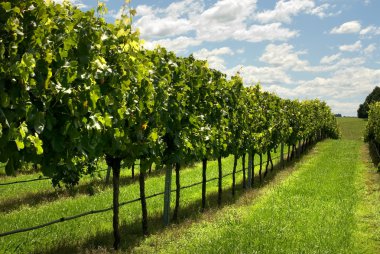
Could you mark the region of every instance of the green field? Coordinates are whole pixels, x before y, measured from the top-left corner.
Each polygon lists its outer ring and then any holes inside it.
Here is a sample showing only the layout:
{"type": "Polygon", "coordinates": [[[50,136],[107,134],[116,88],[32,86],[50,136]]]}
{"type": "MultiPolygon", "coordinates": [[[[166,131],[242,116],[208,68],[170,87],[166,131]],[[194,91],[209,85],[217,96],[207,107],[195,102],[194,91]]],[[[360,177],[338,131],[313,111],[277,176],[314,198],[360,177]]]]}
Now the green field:
{"type": "MultiPolygon", "coordinates": [[[[105,185],[104,177],[106,173],[103,171],[92,177],[88,176],[83,179],[78,187],[70,191],[53,189],[49,180],[36,181],[24,183],[0,186],[0,216],[1,232],[38,225],[64,217],[75,215],[83,212],[111,207],[112,201],[112,184],[105,185]]],[[[113,241],[112,228],[112,211],[93,215],[28,232],[0,238],[0,253],[28,253],[38,251],[53,253],[79,252],[83,249],[95,249],[99,247],[111,250],[113,241]]],[[[132,247],[137,246],[142,239],[142,235],[140,223],[141,219],[141,210],[139,201],[129,205],[121,207],[120,216],[122,235],[122,248],[126,249],[132,247]]],[[[181,209],[179,215],[180,221],[198,218],[201,214],[201,185],[190,188],[181,191],[181,209]]],[[[159,232],[162,228],[163,195],[147,200],[150,232],[159,232]]],[[[135,199],[139,197],[139,188],[138,181],[131,179],[131,171],[126,169],[122,171],[120,197],[121,202],[135,199]]],[[[164,188],[164,172],[153,172],[146,180],[146,196],[162,192],[164,188]]],[[[192,167],[181,170],[181,185],[186,186],[201,181],[202,171],[201,162],[192,167]]],[[[207,183],[207,208],[212,209],[217,207],[217,192],[218,188],[217,181],[207,183]]],[[[224,198],[224,204],[234,203],[235,199],[231,197],[232,176],[223,178],[224,198]]],[[[0,179],[0,183],[4,183],[38,178],[41,174],[35,173],[0,179]]],[[[207,179],[214,178],[218,176],[217,161],[208,162],[207,179]]],[[[232,172],[233,156],[223,159],[223,173],[228,174],[232,172]]],[[[237,174],[237,198],[243,193],[241,184],[242,180],[242,172],[237,174]]],[[[173,192],[172,199],[172,207],[174,207],[175,197],[173,192]]],[[[279,156],[278,151],[272,155],[274,159],[279,156]]],[[[255,165],[259,160],[258,156],[255,156],[255,165]]],[[[237,168],[241,170],[241,159],[237,168]]],[[[172,185],[175,186],[174,175],[172,185]]],[[[256,166],[256,173],[260,167],[256,166]]]]}
{"type": "Polygon", "coordinates": [[[362,133],[365,125],[364,121],[353,118],[340,118],[339,123],[342,130],[342,140],[327,140],[317,145],[310,154],[295,166],[295,170],[280,183],[271,184],[261,190],[258,199],[252,194],[253,198],[243,204],[229,206],[209,217],[205,217],[202,221],[172,228],[161,234],[154,235],[148,238],[134,251],[144,253],[148,252],[171,253],[379,253],[380,247],[380,185],[379,176],[370,162],[367,146],[362,141],[362,133]]]}
{"type": "MultiPolygon", "coordinates": [[[[165,229],[162,226],[163,195],[148,200],[148,212],[151,235],[143,239],[140,226],[141,215],[139,202],[121,207],[120,214],[122,237],[121,252],[154,253],[158,252],[179,253],[372,253],[378,253],[380,240],[380,178],[371,162],[367,146],[361,139],[365,122],[355,118],[340,118],[339,122],[342,132],[342,140],[326,140],[318,144],[302,159],[288,165],[287,170],[276,170],[260,185],[256,179],[255,188],[247,191],[241,190],[242,172],[238,173],[238,191],[235,198],[231,197],[231,176],[223,178],[224,204],[220,209],[217,205],[217,180],[207,183],[208,202],[206,211],[201,213],[201,185],[181,191],[181,200],[180,221],[165,229]]],[[[32,226],[91,210],[110,207],[112,202],[112,186],[104,184],[104,171],[92,177],[88,176],[73,191],[54,190],[49,181],[38,181],[12,185],[0,186],[0,232],[32,226]]],[[[79,252],[104,253],[112,251],[112,211],[57,224],[33,231],[0,238],[0,253],[74,253],[79,252]]],[[[122,172],[121,202],[138,198],[138,183],[131,179],[130,169],[122,172]]],[[[164,175],[160,172],[155,172],[146,179],[147,196],[164,190],[164,175]]],[[[181,185],[184,186],[201,181],[201,164],[181,171],[181,185]]],[[[13,177],[1,177],[0,183],[37,178],[39,174],[35,173],[13,177]]],[[[223,159],[223,173],[228,175],[232,171],[233,157],[223,159]]],[[[208,178],[217,177],[217,162],[209,162],[208,178]]]]}

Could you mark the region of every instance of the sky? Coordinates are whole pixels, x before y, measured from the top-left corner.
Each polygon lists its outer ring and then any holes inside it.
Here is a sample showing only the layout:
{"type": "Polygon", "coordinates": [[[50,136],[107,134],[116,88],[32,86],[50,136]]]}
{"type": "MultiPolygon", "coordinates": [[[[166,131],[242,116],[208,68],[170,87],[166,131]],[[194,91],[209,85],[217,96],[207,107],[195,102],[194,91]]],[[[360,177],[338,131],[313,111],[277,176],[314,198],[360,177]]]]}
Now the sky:
{"type": "MultiPolygon", "coordinates": [[[[300,99],[311,99],[318,98],[327,102],[334,112],[347,116],[356,116],[359,105],[364,102],[365,98],[376,86],[380,86],[380,20],[379,16],[380,0],[277,0],[177,0],[173,1],[161,0],[132,0],[130,4],[137,12],[133,22],[135,28],[139,30],[147,48],[153,48],[158,44],[182,56],[193,54],[196,58],[208,60],[210,67],[217,69],[231,76],[239,72],[247,86],[260,82],[264,90],[271,91],[283,98],[300,99]]],[[[112,22],[119,16],[124,0],[106,0],[106,5],[109,11],[106,17],[108,22],[112,22]]],[[[97,7],[97,0],[70,0],[74,4],[84,10],[97,7]]]]}

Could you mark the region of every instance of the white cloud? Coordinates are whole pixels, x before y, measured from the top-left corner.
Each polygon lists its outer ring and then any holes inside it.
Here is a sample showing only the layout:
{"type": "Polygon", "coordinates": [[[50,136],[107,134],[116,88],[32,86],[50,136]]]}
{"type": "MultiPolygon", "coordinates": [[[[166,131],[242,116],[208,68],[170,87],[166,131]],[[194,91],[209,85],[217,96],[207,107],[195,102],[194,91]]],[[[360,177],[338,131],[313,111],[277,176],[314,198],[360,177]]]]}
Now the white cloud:
{"type": "MultiPolygon", "coordinates": [[[[313,66],[306,60],[301,59],[300,56],[306,54],[306,51],[295,51],[293,46],[286,43],[278,45],[272,44],[267,45],[264,52],[259,59],[260,61],[270,65],[274,67],[279,68],[285,71],[289,71],[290,70],[298,72],[319,73],[327,72],[336,71],[343,68],[355,67],[363,65],[365,62],[365,57],[345,58],[341,58],[343,54],[339,53],[333,55],[327,56],[322,57],[320,61],[320,65],[313,66]]],[[[352,48],[354,48],[351,44],[352,48]]]]}
{"type": "Polygon", "coordinates": [[[334,62],[340,58],[341,56],[341,54],[339,53],[336,54],[328,56],[324,56],[320,61],[321,64],[330,64],[334,62]]]}
{"type": "Polygon", "coordinates": [[[173,51],[176,53],[186,52],[186,49],[191,46],[197,46],[201,44],[202,42],[193,38],[185,37],[186,36],[182,36],[172,39],[164,39],[153,41],[146,41],[144,47],[148,49],[152,49],[159,45],[166,48],[171,51],[173,51]]]}
{"type": "Polygon", "coordinates": [[[297,93],[294,90],[294,89],[286,87],[279,85],[271,85],[267,87],[264,86],[264,90],[266,90],[274,93],[282,98],[295,98],[297,97],[297,93]]]}
{"type": "Polygon", "coordinates": [[[274,66],[280,67],[284,69],[290,69],[296,71],[300,71],[305,70],[308,65],[309,65],[308,61],[302,60],[298,57],[306,52],[302,51],[295,52],[293,46],[286,43],[278,45],[270,44],[266,46],[265,51],[259,60],[274,66]]]}
{"type": "Polygon", "coordinates": [[[289,1],[281,0],[276,3],[274,10],[268,10],[260,12],[256,15],[255,19],[263,23],[282,22],[287,23],[291,23],[291,18],[299,13],[304,11],[314,9],[315,5],[314,1],[310,0],[291,0],[289,1]]]}
{"type": "Polygon", "coordinates": [[[334,27],[330,32],[332,34],[341,34],[356,33],[360,32],[361,28],[361,25],[359,21],[349,21],[351,22],[347,22],[338,27],[334,27]]]}
{"type": "Polygon", "coordinates": [[[259,82],[266,86],[282,84],[292,84],[293,82],[286,72],[282,69],[277,67],[265,67],[247,66],[239,65],[225,71],[227,74],[231,76],[239,73],[243,80],[245,84],[250,85],[255,84],[259,82]]]}
{"type": "Polygon", "coordinates": [[[362,47],[361,41],[360,40],[354,43],[355,44],[346,45],[342,45],[338,48],[342,51],[352,52],[359,51],[362,47]]]}
{"type": "Polygon", "coordinates": [[[195,58],[208,61],[210,67],[222,71],[226,69],[224,59],[219,56],[228,55],[234,55],[234,52],[228,47],[221,47],[223,48],[212,49],[214,50],[209,50],[204,48],[198,51],[193,53],[193,54],[195,58]]]}
{"type": "Polygon", "coordinates": [[[341,101],[337,100],[329,99],[330,100],[325,100],[328,105],[332,108],[332,112],[336,114],[340,113],[341,114],[344,116],[356,116],[356,110],[359,106],[360,103],[362,103],[362,101],[356,100],[348,102],[341,101]]]}
{"type": "Polygon", "coordinates": [[[322,19],[328,17],[339,15],[342,11],[332,12],[328,12],[328,10],[336,6],[332,6],[329,4],[325,3],[310,10],[306,13],[317,16],[322,19]]]}
{"type": "Polygon", "coordinates": [[[356,57],[354,58],[343,58],[340,60],[335,64],[331,66],[327,66],[326,71],[331,71],[338,70],[344,67],[346,68],[347,67],[360,66],[364,64],[365,63],[365,59],[362,57],[356,57]]]}
{"type": "Polygon", "coordinates": [[[340,56],[333,55],[331,56],[324,57],[320,60],[322,65],[316,66],[309,66],[304,70],[311,72],[317,73],[330,72],[338,70],[344,68],[362,66],[365,62],[365,58],[361,57],[349,58],[343,58],[338,61],[339,57],[340,56]]]}
{"type": "Polygon", "coordinates": [[[360,35],[363,37],[370,37],[374,35],[380,35],[380,27],[377,27],[373,25],[371,25],[365,28],[360,31],[360,35]]]}
{"type": "Polygon", "coordinates": [[[326,101],[332,108],[333,112],[345,115],[356,115],[356,111],[360,102],[359,98],[363,98],[371,92],[375,86],[380,83],[380,70],[359,66],[343,68],[334,72],[328,77],[318,77],[318,76],[311,80],[295,81],[296,87],[285,87],[283,83],[273,84],[268,87],[263,87],[269,90],[275,92],[281,97],[305,99],[319,98],[326,101]]]}
{"type": "Polygon", "coordinates": [[[375,50],[376,51],[377,48],[375,43],[373,43],[369,45],[364,49],[364,53],[367,55],[368,55],[372,54],[375,50]]]}
{"type": "Polygon", "coordinates": [[[369,91],[373,89],[374,85],[380,83],[380,70],[372,69],[359,66],[357,67],[353,67],[345,68],[338,70],[329,77],[328,78],[318,77],[312,80],[306,81],[301,82],[299,86],[295,89],[297,94],[305,96],[309,94],[313,96],[321,97],[325,97],[334,99],[351,98],[355,97],[360,94],[365,95],[369,91]]]}
{"type": "MultiPolygon", "coordinates": [[[[242,0],[238,1],[232,0],[219,0],[210,8],[206,10],[202,13],[200,18],[204,21],[208,21],[212,23],[228,23],[236,21],[241,21],[245,20],[248,16],[252,14],[256,8],[256,0],[242,0]]],[[[204,24],[209,24],[208,22],[204,24]]]]}
{"type": "Polygon", "coordinates": [[[172,3],[163,11],[166,15],[176,17],[180,17],[184,16],[191,17],[192,15],[196,15],[200,13],[203,10],[204,6],[203,0],[184,0],[182,1],[174,2],[172,3]]]}
{"type": "Polygon", "coordinates": [[[165,37],[182,35],[192,30],[193,30],[192,24],[189,20],[180,18],[170,17],[158,18],[153,15],[142,16],[136,23],[136,27],[140,29],[141,34],[146,38],[165,37]]]}
{"type": "Polygon", "coordinates": [[[154,9],[150,6],[146,5],[139,5],[138,7],[137,5],[136,11],[136,15],[137,17],[142,16],[150,16],[155,14],[155,13],[154,9]]]}
{"type": "Polygon", "coordinates": [[[226,55],[234,55],[234,52],[228,47],[221,47],[223,48],[218,48],[211,50],[206,49],[204,48],[194,53],[194,56],[199,58],[206,59],[211,56],[226,55]]]}
{"type": "MultiPolygon", "coordinates": [[[[208,8],[205,8],[204,0],[183,0],[171,4],[165,8],[153,8],[146,5],[137,6],[137,19],[134,26],[140,30],[142,38],[153,43],[159,40],[162,44],[162,39],[172,38],[172,40],[177,36],[186,37],[201,43],[206,42],[232,40],[252,42],[271,41],[286,41],[298,35],[298,31],[296,31],[283,27],[281,23],[272,23],[263,25],[251,24],[252,16],[256,9],[256,4],[257,0],[242,0],[238,1],[232,0],[220,0],[208,8]]],[[[195,45],[192,43],[185,43],[189,46],[195,45]]],[[[168,45],[168,40],[163,42],[168,45]]],[[[182,46],[181,52],[185,49],[182,46]]]]}
{"type": "Polygon", "coordinates": [[[195,30],[194,22],[191,18],[195,15],[199,15],[203,9],[203,0],[184,0],[170,4],[167,8],[157,8],[153,9],[152,7],[145,5],[140,5],[136,7],[137,15],[137,20],[134,25],[139,29],[143,38],[147,39],[155,39],[178,36],[184,35],[189,32],[195,30]]]}
{"type": "Polygon", "coordinates": [[[271,23],[273,24],[259,25],[253,25],[245,30],[243,29],[235,31],[234,35],[234,39],[251,42],[272,41],[286,41],[299,35],[298,31],[291,30],[286,28],[283,28],[281,23],[271,23]]]}
{"type": "Polygon", "coordinates": [[[230,39],[245,40],[235,35],[247,31],[247,21],[254,12],[256,8],[256,0],[243,0],[239,1],[231,0],[219,0],[212,6],[193,19],[196,24],[196,33],[198,38],[205,41],[221,41],[230,39]]]}
{"type": "Polygon", "coordinates": [[[329,4],[325,3],[319,6],[315,6],[315,1],[311,0],[292,0],[284,1],[286,0],[281,0],[276,2],[275,8],[272,10],[267,10],[257,13],[254,19],[255,19],[262,23],[269,23],[276,22],[289,23],[292,21],[292,17],[299,15],[300,13],[304,13],[317,16],[323,18],[330,16],[336,15],[338,13],[330,13],[327,11],[333,7],[329,4]]]}

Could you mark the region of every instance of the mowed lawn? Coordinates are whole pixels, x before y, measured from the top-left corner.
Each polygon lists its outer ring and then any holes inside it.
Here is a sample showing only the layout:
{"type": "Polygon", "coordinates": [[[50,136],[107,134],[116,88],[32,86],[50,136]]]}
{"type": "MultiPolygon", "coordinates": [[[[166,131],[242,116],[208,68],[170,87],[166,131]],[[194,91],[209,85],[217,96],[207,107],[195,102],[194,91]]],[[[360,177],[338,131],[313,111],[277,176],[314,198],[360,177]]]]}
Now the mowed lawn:
{"type": "Polygon", "coordinates": [[[243,204],[228,206],[196,223],[190,223],[173,227],[161,234],[153,235],[133,251],[137,253],[318,253],[380,253],[380,200],[379,191],[380,181],[379,176],[370,161],[367,145],[363,143],[362,138],[365,122],[355,118],[338,118],[342,131],[342,140],[327,140],[317,144],[309,154],[295,166],[295,170],[280,183],[268,185],[261,190],[262,194],[243,204]]]}

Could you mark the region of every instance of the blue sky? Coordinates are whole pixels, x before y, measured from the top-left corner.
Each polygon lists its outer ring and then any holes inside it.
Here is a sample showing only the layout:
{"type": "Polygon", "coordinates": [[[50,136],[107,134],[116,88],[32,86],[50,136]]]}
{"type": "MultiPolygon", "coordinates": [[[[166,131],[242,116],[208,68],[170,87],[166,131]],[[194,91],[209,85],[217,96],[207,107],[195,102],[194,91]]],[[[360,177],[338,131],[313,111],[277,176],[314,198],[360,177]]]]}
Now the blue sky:
{"type": "MultiPolygon", "coordinates": [[[[376,85],[380,86],[380,19],[378,14],[380,10],[380,0],[352,0],[348,1],[338,0],[237,0],[178,0],[174,1],[160,0],[132,0],[130,5],[138,11],[133,25],[140,30],[146,48],[152,48],[158,44],[184,56],[191,54],[200,59],[207,59],[211,67],[218,69],[230,75],[240,72],[247,86],[260,82],[265,90],[272,91],[284,98],[318,98],[326,101],[332,108],[334,112],[349,116],[355,116],[357,108],[376,85]]],[[[124,0],[107,0],[106,4],[109,10],[108,21],[112,23],[118,15],[124,0]]],[[[94,0],[70,0],[84,10],[95,7],[98,2],[94,0]]]]}

